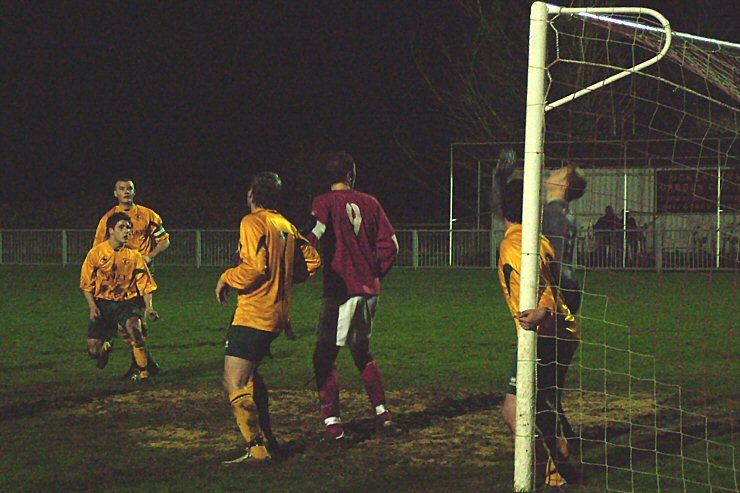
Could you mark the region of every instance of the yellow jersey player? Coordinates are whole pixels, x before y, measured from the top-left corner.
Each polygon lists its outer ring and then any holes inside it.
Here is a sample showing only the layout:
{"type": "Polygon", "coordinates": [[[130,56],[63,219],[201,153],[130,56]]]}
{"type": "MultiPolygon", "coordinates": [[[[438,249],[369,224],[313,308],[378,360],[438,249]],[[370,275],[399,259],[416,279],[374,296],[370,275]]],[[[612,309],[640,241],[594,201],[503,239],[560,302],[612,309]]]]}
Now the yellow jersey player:
{"type": "MultiPolygon", "coordinates": [[[[108,236],[107,221],[113,214],[121,212],[126,213],[131,218],[132,226],[131,234],[127,247],[136,250],[141,254],[148,265],[160,254],[170,247],[169,235],[165,230],[161,217],[151,209],[135,203],[134,199],[136,194],[134,182],[128,178],[120,178],[115,182],[113,194],[118,204],[105,213],[98,223],[93,245],[98,245],[106,241],[108,236]]],[[[123,378],[136,380],[139,376],[137,370],[137,365],[132,352],[132,359],[131,366],[123,378]]],[[[149,376],[155,376],[161,371],[150,352],[148,366],[149,376]]],[[[145,336],[147,335],[147,327],[144,323],[143,328],[145,336]]]]}
{"type": "MultiPolygon", "coordinates": [[[[555,251],[547,237],[540,235],[540,274],[539,299],[537,308],[521,311],[519,305],[520,276],[522,259],[522,209],[523,181],[519,179],[501,185],[501,210],[506,228],[505,236],[500,245],[498,272],[500,283],[506,300],[518,330],[537,330],[537,356],[536,379],[537,389],[535,425],[542,440],[538,440],[538,466],[537,479],[550,487],[558,488],[567,483],[580,483],[578,471],[569,461],[568,438],[574,437],[561,403],[566,373],[579,343],[579,331],[575,319],[558,288],[557,259],[555,251]]],[[[516,434],[516,353],[502,409],[503,418],[514,435],[516,434]]]]}
{"type": "Polygon", "coordinates": [[[271,430],[268,403],[268,393],[264,381],[257,370],[262,359],[270,354],[270,345],[281,331],[290,329],[290,307],[293,284],[306,279],[317,271],[321,263],[318,253],[298,232],[296,227],[275,210],[282,184],[277,174],[270,172],[261,172],[252,179],[247,196],[251,213],[243,218],[240,225],[239,264],[223,273],[218,280],[215,292],[218,302],[225,306],[229,288],[238,290],[237,308],[227,333],[223,383],[239,428],[246,442],[246,454],[225,463],[238,463],[250,460],[267,460],[275,453],[277,445],[271,430]]]}
{"type": "Polygon", "coordinates": [[[92,248],[88,253],[81,269],[80,286],[89,305],[88,352],[91,357],[97,360],[97,366],[101,369],[106,366],[112,346],[112,339],[117,331],[131,345],[141,381],[148,379],[146,342],[141,322],[147,317],[157,320],[158,316],[152,305],[152,293],[158,288],[142,255],[137,251],[126,246],[131,236],[132,225],[130,217],[122,212],[116,212],[107,219],[106,225],[108,240],[92,248]]]}
{"type": "Polygon", "coordinates": [[[153,210],[144,206],[134,203],[135,194],[135,186],[133,181],[127,178],[122,178],[116,181],[114,188],[114,195],[119,203],[106,212],[100,220],[95,234],[94,245],[98,245],[107,239],[107,219],[112,215],[118,212],[123,212],[130,216],[132,223],[131,237],[127,246],[140,252],[148,265],[170,246],[169,234],[165,230],[161,217],[153,210]]]}

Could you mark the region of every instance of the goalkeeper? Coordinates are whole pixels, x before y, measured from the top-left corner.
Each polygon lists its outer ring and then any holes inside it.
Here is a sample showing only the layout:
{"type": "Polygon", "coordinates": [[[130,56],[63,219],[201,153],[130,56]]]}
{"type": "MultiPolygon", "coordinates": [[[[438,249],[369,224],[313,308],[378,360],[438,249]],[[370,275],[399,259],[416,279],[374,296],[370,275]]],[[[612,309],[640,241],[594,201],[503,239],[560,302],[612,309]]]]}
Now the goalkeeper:
{"type": "MultiPolygon", "coordinates": [[[[556,254],[556,260],[552,266],[554,275],[565,302],[573,315],[579,312],[581,301],[581,291],[580,284],[575,274],[573,260],[577,238],[577,225],[569,210],[570,203],[582,197],[588,183],[572,164],[562,168],[551,171],[545,181],[546,203],[543,209],[541,232],[549,239],[556,254]]],[[[501,217],[500,202],[501,188],[512,174],[517,156],[511,148],[504,148],[501,152],[492,191],[491,203],[493,211],[501,217]]]]}
{"type": "MultiPolygon", "coordinates": [[[[535,424],[542,439],[539,445],[541,453],[538,458],[538,480],[543,480],[547,486],[556,487],[579,481],[577,470],[568,462],[569,450],[566,436],[572,432],[561,406],[561,391],[565,383],[565,376],[579,342],[579,331],[574,318],[558,290],[553,268],[555,252],[549,240],[542,235],[540,247],[540,281],[538,307],[520,312],[519,304],[522,228],[521,224],[523,180],[514,180],[508,183],[503,179],[500,184],[501,196],[500,205],[506,228],[505,236],[500,245],[498,272],[500,281],[507,303],[514,318],[517,330],[537,330],[537,391],[535,424]],[[546,462],[543,456],[546,451],[546,462]]],[[[502,412],[503,418],[514,434],[516,433],[516,353],[502,412]]]]}

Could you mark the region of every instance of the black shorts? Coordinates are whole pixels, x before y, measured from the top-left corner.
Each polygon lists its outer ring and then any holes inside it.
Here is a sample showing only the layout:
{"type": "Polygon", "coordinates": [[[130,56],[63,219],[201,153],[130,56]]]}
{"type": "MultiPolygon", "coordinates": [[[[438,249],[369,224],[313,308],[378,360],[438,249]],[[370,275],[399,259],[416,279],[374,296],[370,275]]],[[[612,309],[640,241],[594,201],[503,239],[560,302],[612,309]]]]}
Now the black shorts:
{"type": "Polygon", "coordinates": [[[260,330],[250,327],[235,325],[231,325],[228,330],[225,346],[225,355],[236,357],[243,359],[259,364],[265,356],[272,357],[270,351],[270,346],[272,342],[278,335],[278,333],[260,330]]]}
{"type": "Polygon", "coordinates": [[[90,320],[88,328],[88,339],[110,340],[114,337],[120,326],[125,326],[125,322],[132,317],[136,317],[143,321],[144,315],[143,307],[144,305],[142,298],[135,298],[130,300],[120,301],[112,301],[100,299],[96,299],[95,302],[100,311],[100,316],[95,320],[90,320]]]}
{"type": "MultiPolygon", "coordinates": [[[[554,392],[561,390],[565,383],[565,377],[579,343],[578,339],[547,336],[539,335],[537,339],[537,387],[538,393],[554,392]]],[[[516,395],[517,359],[517,353],[515,349],[509,380],[507,387],[507,393],[516,395]]]]}

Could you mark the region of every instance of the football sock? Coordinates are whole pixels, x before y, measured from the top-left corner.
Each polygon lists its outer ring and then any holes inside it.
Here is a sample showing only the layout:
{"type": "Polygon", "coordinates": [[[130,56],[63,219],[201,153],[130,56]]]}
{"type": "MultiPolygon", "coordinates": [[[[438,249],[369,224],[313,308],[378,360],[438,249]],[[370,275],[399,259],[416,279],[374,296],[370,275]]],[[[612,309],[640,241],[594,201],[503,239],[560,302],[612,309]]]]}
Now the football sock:
{"type": "Polygon", "coordinates": [[[261,375],[256,372],[254,372],[251,383],[253,386],[253,397],[258,413],[260,427],[264,436],[267,441],[273,441],[274,439],[272,432],[270,415],[269,410],[269,399],[268,390],[261,375]]]}
{"type": "Polygon", "coordinates": [[[139,371],[140,378],[143,380],[148,378],[147,365],[147,356],[148,352],[145,346],[139,347],[133,346],[133,356],[138,367],[139,371]]]}
{"type": "Polygon", "coordinates": [[[339,393],[340,385],[338,372],[335,366],[334,366],[325,379],[319,386],[319,398],[321,407],[322,419],[340,417],[339,393]]]}
{"type": "Polygon", "coordinates": [[[326,427],[326,436],[336,439],[340,439],[344,436],[344,432],[342,424],[340,417],[329,417],[324,420],[326,427]]]}
{"type": "Polygon", "coordinates": [[[229,394],[229,397],[236,420],[238,426],[245,440],[250,446],[250,454],[257,459],[264,459],[269,457],[266,447],[262,444],[256,444],[252,445],[253,441],[261,442],[262,436],[259,421],[259,414],[253,396],[254,386],[251,380],[245,388],[239,389],[229,394]]]}
{"type": "Polygon", "coordinates": [[[382,414],[385,410],[377,411],[378,406],[385,404],[385,397],[383,384],[380,369],[375,360],[371,359],[365,366],[361,373],[361,377],[365,387],[367,394],[372,405],[376,410],[377,415],[382,414]]]}

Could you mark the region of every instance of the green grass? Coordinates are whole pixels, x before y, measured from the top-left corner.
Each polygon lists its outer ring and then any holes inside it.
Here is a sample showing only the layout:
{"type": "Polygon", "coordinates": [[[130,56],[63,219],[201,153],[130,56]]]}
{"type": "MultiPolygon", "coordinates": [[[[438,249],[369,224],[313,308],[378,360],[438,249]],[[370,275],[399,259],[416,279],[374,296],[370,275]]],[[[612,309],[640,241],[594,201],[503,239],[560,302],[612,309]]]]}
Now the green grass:
{"type": "MultiPolygon", "coordinates": [[[[265,468],[226,468],[218,464],[240,445],[240,437],[220,388],[225,330],[234,309],[217,306],[213,292],[220,270],[162,267],[156,273],[160,290],[154,300],[162,318],[151,326],[150,346],[165,371],[155,384],[143,388],[118,380],[130,364],[128,352],[118,340],[108,368],[99,372],[85,354],[87,308],[78,287],[77,268],[1,266],[0,300],[2,355],[0,366],[0,491],[235,491],[257,486],[262,491],[510,491],[512,468],[512,444],[500,416],[500,404],[516,336],[494,271],[394,270],[384,284],[371,347],[383,370],[390,403],[409,433],[386,443],[369,434],[370,417],[359,379],[348,354],[342,352],[338,361],[343,387],[344,418],[358,439],[343,457],[325,457],[312,446],[321,429],[312,379],[313,330],[321,301],[320,279],[316,278],[295,290],[292,319],[300,338],[293,343],[280,337],[273,345],[274,359],[265,361],[262,372],[271,391],[274,428],[290,449],[289,459],[265,468]]],[[[738,412],[738,278],[736,274],[663,274],[626,272],[585,274],[582,328],[584,341],[570,373],[566,405],[584,438],[583,457],[591,491],[710,491],[702,482],[734,490],[732,416],[738,412]],[[709,417],[675,412],[677,406],[709,417]],[[677,434],[679,417],[683,420],[683,435],[677,434]],[[660,407],[656,418],[654,391],[660,407]],[[691,438],[707,434],[710,441],[691,438]]]]}

